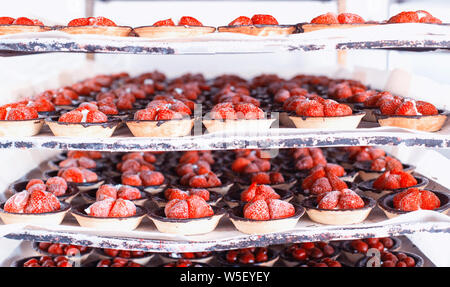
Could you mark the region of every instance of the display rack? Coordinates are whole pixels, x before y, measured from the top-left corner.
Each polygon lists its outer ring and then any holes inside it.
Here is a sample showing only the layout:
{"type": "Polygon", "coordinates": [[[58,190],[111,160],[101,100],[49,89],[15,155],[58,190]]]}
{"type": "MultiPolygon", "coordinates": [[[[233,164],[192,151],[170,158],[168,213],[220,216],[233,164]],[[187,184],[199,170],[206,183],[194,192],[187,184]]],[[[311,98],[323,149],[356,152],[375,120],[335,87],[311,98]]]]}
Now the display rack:
{"type": "MultiPolygon", "coordinates": [[[[12,226],[11,230],[3,232],[5,238],[21,240],[47,241],[91,246],[96,247],[140,250],[158,252],[215,251],[239,248],[296,242],[337,240],[387,236],[406,235],[418,232],[437,233],[450,233],[450,222],[437,213],[422,211],[410,218],[406,216],[400,221],[387,221],[382,211],[376,210],[369,219],[370,223],[353,226],[322,226],[312,223],[305,214],[301,224],[294,230],[263,235],[246,235],[236,232],[224,239],[219,239],[223,230],[229,229],[231,222],[224,219],[209,240],[197,235],[187,238],[175,238],[158,234],[152,223],[147,218],[138,230],[125,235],[81,229],[72,217],[67,218],[60,227],[48,228],[24,226],[12,226]]],[[[426,50],[435,49],[450,49],[450,27],[446,25],[438,26],[439,33],[401,35],[401,39],[391,39],[391,34],[378,34],[371,41],[363,36],[366,30],[344,32],[344,37],[332,40],[326,32],[322,32],[320,37],[312,37],[311,33],[293,35],[287,38],[259,39],[240,36],[223,36],[219,35],[186,41],[158,41],[133,38],[60,37],[59,31],[45,32],[45,37],[39,38],[34,35],[23,37],[0,37],[0,51],[6,56],[48,52],[78,52],[123,54],[210,54],[300,52],[318,50],[374,49],[388,49],[393,48],[426,50]]],[[[260,149],[365,145],[403,145],[413,147],[450,148],[449,125],[437,133],[425,133],[395,128],[361,128],[351,131],[315,131],[307,132],[288,128],[272,129],[262,134],[251,135],[209,134],[176,138],[134,138],[126,129],[118,130],[113,137],[104,139],[68,138],[52,136],[50,132],[45,130],[36,136],[20,138],[10,137],[0,137],[0,149],[43,149],[66,150],[131,151],[217,150],[222,149],[255,148],[260,149]]],[[[449,191],[444,187],[439,186],[434,181],[431,186],[449,191]]],[[[402,30],[402,23],[389,33],[402,30]]],[[[413,27],[425,27],[421,23],[413,27]]]]}

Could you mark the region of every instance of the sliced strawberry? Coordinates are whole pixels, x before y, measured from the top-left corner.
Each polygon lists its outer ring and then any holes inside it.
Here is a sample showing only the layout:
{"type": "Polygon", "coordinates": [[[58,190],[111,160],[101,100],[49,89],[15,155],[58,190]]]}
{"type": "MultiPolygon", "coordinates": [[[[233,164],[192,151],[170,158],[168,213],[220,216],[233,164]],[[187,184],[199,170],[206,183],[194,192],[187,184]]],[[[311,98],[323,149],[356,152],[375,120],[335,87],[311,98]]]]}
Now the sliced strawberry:
{"type": "Polygon", "coordinates": [[[20,17],[16,19],[15,20],[12,24],[19,25],[34,25],[33,19],[32,21],[31,19],[24,17],[20,17]]]}
{"type": "Polygon", "coordinates": [[[356,14],[350,13],[340,13],[337,18],[340,24],[354,24],[365,23],[365,20],[360,16],[356,14]]]}
{"type": "Polygon", "coordinates": [[[185,219],[189,218],[189,213],[188,204],[186,200],[183,200],[176,199],[169,201],[166,205],[164,211],[167,218],[185,219]]]}
{"type": "Polygon", "coordinates": [[[28,201],[30,194],[30,193],[25,190],[15,194],[7,200],[4,206],[4,208],[5,212],[16,213],[23,213],[28,201]]]}
{"type": "Polygon", "coordinates": [[[375,171],[383,171],[386,167],[386,160],[383,158],[378,158],[374,160],[373,160],[371,164],[370,170],[375,171]]]}
{"type": "Polygon", "coordinates": [[[111,198],[115,200],[117,197],[117,190],[114,186],[107,184],[100,186],[96,193],[96,201],[101,201],[107,198],[111,198]]]}
{"type": "Polygon", "coordinates": [[[325,116],[324,111],[324,105],[317,101],[313,100],[309,101],[307,101],[297,107],[296,112],[297,115],[302,116],[317,117],[321,117],[325,116]]]}
{"type": "Polygon", "coordinates": [[[142,185],[142,181],[139,175],[140,174],[127,173],[129,174],[122,174],[121,179],[122,184],[126,185],[135,186],[140,186],[142,185]]]}
{"type": "Polygon", "coordinates": [[[27,184],[25,189],[27,190],[32,186],[36,184],[44,184],[44,182],[40,179],[31,179],[27,184]]]}
{"type": "Polygon", "coordinates": [[[349,189],[344,189],[342,190],[341,191],[341,196],[339,200],[338,207],[340,209],[356,209],[364,207],[364,202],[358,194],[357,194],[353,191],[349,189]]]}
{"type": "Polygon", "coordinates": [[[311,24],[339,24],[339,22],[336,16],[336,14],[332,13],[325,13],[327,14],[323,14],[316,17],[311,20],[311,24]]]}
{"type": "Polygon", "coordinates": [[[310,192],[311,190],[311,193],[316,195],[321,194],[332,191],[333,189],[328,178],[324,177],[317,179],[311,187],[310,192]]]}
{"type": "Polygon", "coordinates": [[[270,15],[256,14],[252,16],[251,20],[253,24],[258,25],[278,25],[278,21],[272,16],[270,15]]]}
{"type": "Polygon", "coordinates": [[[346,183],[340,179],[335,175],[330,173],[327,173],[327,177],[331,185],[333,190],[340,190],[347,189],[348,187],[346,183]]]}
{"type": "Polygon", "coordinates": [[[293,216],[295,213],[295,209],[293,205],[285,201],[284,201],[277,199],[268,199],[267,202],[269,213],[271,219],[276,219],[287,218],[293,216]]]}
{"type": "Polygon", "coordinates": [[[174,188],[170,188],[165,191],[166,197],[166,199],[170,200],[177,199],[183,200],[187,199],[189,195],[188,194],[187,192],[180,189],[174,188]]]}
{"type": "Polygon", "coordinates": [[[136,213],[136,208],[135,204],[131,201],[122,199],[123,198],[118,198],[115,202],[109,214],[109,217],[127,217],[134,216],[136,213]]]}
{"type": "Polygon", "coordinates": [[[208,190],[204,189],[189,189],[189,195],[195,195],[200,197],[204,199],[205,201],[209,201],[210,199],[210,192],[208,190]]]}
{"type": "Polygon", "coordinates": [[[83,116],[82,112],[74,110],[63,114],[59,117],[58,122],[75,123],[79,123],[82,121],[83,117],[83,116]]]}
{"type": "Polygon", "coordinates": [[[90,25],[101,26],[116,26],[116,24],[111,20],[107,18],[99,16],[100,17],[89,17],[88,20],[90,25]]]}
{"type": "Polygon", "coordinates": [[[404,172],[399,172],[400,178],[400,187],[403,188],[414,186],[417,184],[417,180],[411,174],[404,172]]]}
{"type": "Polygon", "coordinates": [[[241,193],[240,197],[241,201],[245,202],[249,202],[254,198],[256,194],[257,184],[256,182],[253,182],[246,190],[241,193]]]}
{"type": "Polygon", "coordinates": [[[423,115],[437,115],[438,113],[438,111],[434,105],[430,103],[422,101],[416,101],[416,105],[417,111],[423,115]]]}
{"type": "Polygon", "coordinates": [[[244,16],[240,16],[228,24],[228,26],[232,26],[249,25],[253,25],[253,24],[252,20],[248,17],[244,16]]]}
{"type": "Polygon", "coordinates": [[[201,22],[194,18],[189,16],[184,16],[180,18],[178,25],[183,26],[203,26],[203,24],[201,22]]]}
{"type": "Polygon", "coordinates": [[[248,204],[244,209],[243,214],[244,218],[255,220],[268,220],[270,219],[270,215],[269,208],[265,200],[260,199],[248,204]]]}
{"type": "Polygon", "coordinates": [[[56,196],[49,192],[36,190],[30,193],[29,199],[27,204],[24,210],[24,213],[42,213],[55,211],[59,209],[60,205],[59,201],[56,196]]]}
{"type": "Polygon", "coordinates": [[[196,195],[192,195],[186,200],[188,205],[189,211],[189,218],[201,218],[210,216],[214,215],[214,212],[209,204],[202,198],[196,195]]]}
{"type": "Polygon", "coordinates": [[[273,188],[267,185],[258,185],[256,188],[255,196],[259,196],[257,195],[263,196],[266,200],[271,199],[280,199],[280,195],[278,193],[277,194],[273,188]]]}
{"type": "Polygon", "coordinates": [[[121,186],[118,191],[117,193],[117,197],[128,200],[134,200],[139,199],[142,197],[140,192],[139,189],[133,187],[127,186],[121,186]]]}
{"type": "Polygon", "coordinates": [[[102,123],[107,122],[108,119],[106,115],[100,111],[89,111],[87,115],[86,122],[91,123],[102,123]]]}
{"type": "Polygon", "coordinates": [[[339,202],[340,193],[341,192],[336,190],[330,192],[322,193],[321,196],[318,197],[318,208],[331,210],[336,208],[339,202]]]}
{"type": "Polygon", "coordinates": [[[399,203],[399,209],[405,211],[414,211],[419,209],[421,200],[420,191],[418,190],[414,190],[403,196],[399,203]]]}
{"type": "Polygon", "coordinates": [[[381,113],[385,115],[394,115],[398,107],[402,104],[401,100],[397,99],[391,99],[393,100],[385,101],[381,104],[380,109],[381,113]]]}
{"type": "Polygon", "coordinates": [[[253,174],[251,180],[252,183],[263,184],[271,184],[271,181],[270,176],[268,173],[264,172],[260,172],[253,174]]]}
{"type": "Polygon", "coordinates": [[[67,182],[71,182],[80,183],[84,182],[84,177],[83,173],[80,168],[74,167],[70,167],[72,168],[68,168],[62,171],[61,177],[67,181],[67,182]]]}
{"type": "Polygon", "coordinates": [[[316,180],[320,178],[325,177],[326,174],[324,169],[322,167],[320,170],[320,168],[316,170],[315,170],[307,177],[302,181],[302,189],[306,190],[310,189],[313,184],[316,180]]]}
{"type": "Polygon", "coordinates": [[[417,115],[417,112],[416,112],[414,103],[411,101],[406,101],[399,105],[395,112],[396,115],[417,115]]]}
{"type": "Polygon", "coordinates": [[[156,22],[151,26],[175,26],[175,24],[171,18],[163,20],[161,20],[156,22]]]}
{"type": "Polygon", "coordinates": [[[386,157],[386,169],[389,170],[394,170],[403,171],[403,166],[401,162],[394,158],[387,156],[386,157]]]}
{"type": "Polygon", "coordinates": [[[13,23],[15,19],[10,17],[0,17],[0,25],[8,25],[13,24],[13,23]]]}
{"type": "Polygon", "coordinates": [[[142,180],[142,184],[145,186],[157,186],[163,184],[165,180],[164,176],[162,173],[154,171],[141,171],[140,174],[140,179],[142,180]]]}
{"type": "Polygon", "coordinates": [[[436,194],[430,191],[424,190],[422,190],[420,194],[421,198],[421,202],[420,207],[422,209],[428,210],[432,210],[440,207],[441,203],[439,199],[436,195],[436,194]]]}
{"type": "Polygon", "coordinates": [[[57,177],[52,177],[47,180],[46,183],[47,191],[51,192],[52,193],[56,196],[59,196],[64,195],[67,189],[67,182],[61,177],[59,177],[55,176],[57,177]]]}
{"type": "Polygon", "coordinates": [[[388,20],[388,23],[415,23],[419,22],[418,14],[416,12],[410,11],[406,11],[408,12],[402,12],[392,17],[388,20]]]}
{"type": "Polygon", "coordinates": [[[89,18],[79,18],[71,20],[68,24],[68,26],[86,26],[90,25],[90,23],[88,19],[89,18]]]}
{"type": "Polygon", "coordinates": [[[108,217],[113,206],[115,202],[115,199],[111,198],[107,198],[101,201],[97,201],[89,206],[87,210],[86,211],[90,216],[99,217],[108,217]]]}

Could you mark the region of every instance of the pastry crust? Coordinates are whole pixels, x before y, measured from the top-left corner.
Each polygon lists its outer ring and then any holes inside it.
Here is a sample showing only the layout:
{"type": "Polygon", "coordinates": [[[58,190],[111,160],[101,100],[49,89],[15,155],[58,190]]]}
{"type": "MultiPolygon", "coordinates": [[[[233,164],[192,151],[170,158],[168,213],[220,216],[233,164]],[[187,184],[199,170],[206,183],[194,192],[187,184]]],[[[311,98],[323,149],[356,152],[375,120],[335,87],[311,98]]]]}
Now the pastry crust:
{"type": "MultiPolygon", "coordinates": [[[[384,212],[389,219],[396,217],[400,215],[409,213],[409,211],[404,211],[394,208],[393,201],[394,196],[398,193],[389,193],[391,194],[386,194],[378,199],[377,204],[380,209],[384,212]]],[[[440,213],[447,214],[450,209],[450,195],[445,192],[441,192],[433,190],[429,190],[432,192],[438,197],[441,203],[440,207],[432,210],[440,213]]]]}
{"type": "Polygon", "coordinates": [[[156,226],[159,231],[163,233],[167,233],[185,235],[192,235],[203,234],[208,233],[214,230],[218,224],[220,219],[225,215],[225,211],[216,207],[212,207],[214,211],[214,215],[208,217],[200,218],[180,219],[168,218],[164,216],[164,208],[156,208],[151,211],[148,216],[153,222],[156,226]]]}
{"type": "Polygon", "coordinates": [[[233,208],[229,211],[229,216],[236,229],[243,233],[248,234],[264,234],[277,232],[281,232],[293,229],[296,225],[301,216],[305,213],[305,209],[300,206],[294,205],[295,209],[295,214],[292,216],[287,218],[266,220],[262,221],[249,219],[242,217],[242,207],[240,206],[233,208]]]}
{"type": "Polygon", "coordinates": [[[276,119],[269,119],[247,120],[213,120],[215,119],[210,120],[204,119],[203,124],[207,129],[209,133],[224,131],[232,131],[237,133],[246,132],[259,132],[268,130],[272,124],[276,119]]]}
{"type": "Polygon", "coordinates": [[[85,204],[77,207],[74,207],[71,213],[76,219],[81,227],[92,228],[99,230],[118,231],[131,231],[137,228],[137,227],[145,216],[147,212],[145,208],[140,206],[136,206],[136,213],[134,216],[117,218],[119,217],[96,217],[90,216],[85,213],[85,209],[91,205],[89,204],[85,204]]]}
{"type": "Polygon", "coordinates": [[[364,112],[358,112],[348,116],[334,117],[311,117],[293,116],[289,116],[289,118],[293,123],[296,128],[313,129],[339,130],[356,129],[361,121],[365,114],[364,112]]]}
{"type": "Polygon", "coordinates": [[[46,26],[30,25],[16,25],[10,24],[12,25],[0,25],[0,35],[16,34],[23,33],[30,33],[41,32],[50,31],[51,27],[46,26]]]}
{"type": "Polygon", "coordinates": [[[5,203],[0,204],[0,217],[5,224],[24,224],[45,226],[50,225],[59,225],[64,218],[66,214],[71,208],[70,204],[65,202],[60,202],[60,209],[57,211],[35,214],[17,213],[13,213],[5,212],[3,208],[5,203]]]}
{"type": "Polygon", "coordinates": [[[446,122],[448,113],[441,112],[437,115],[406,116],[392,115],[381,115],[378,110],[375,115],[380,126],[387,126],[404,128],[417,130],[429,132],[435,132],[440,130],[446,122]]]}
{"type": "Polygon", "coordinates": [[[91,34],[109,36],[126,37],[130,35],[130,33],[133,29],[128,26],[63,26],[56,29],[65,33],[74,34],[91,34]]]}
{"type": "Polygon", "coordinates": [[[34,119],[30,120],[20,120],[14,121],[4,120],[0,120],[0,136],[21,136],[19,137],[33,136],[39,133],[44,123],[44,119],[34,119]]]}
{"type": "Polygon", "coordinates": [[[373,187],[373,183],[375,179],[370,180],[361,182],[358,184],[358,188],[364,192],[364,195],[366,195],[376,200],[377,200],[381,197],[387,194],[395,193],[399,192],[404,191],[410,188],[414,188],[423,189],[428,185],[429,181],[428,179],[422,176],[418,176],[416,175],[413,177],[415,177],[417,181],[417,185],[411,186],[411,187],[395,189],[391,190],[378,190],[374,188],[373,187]]]}
{"type": "Polygon", "coordinates": [[[371,23],[345,24],[311,24],[307,23],[305,24],[299,24],[299,30],[304,33],[311,32],[319,30],[328,29],[345,29],[361,27],[367,27],[377,25],[381,25],[376,23],[371,23]]]}
{"type": "Polygon", "coordinates": [[[145,121],[127,120],[126,123],[128,127],[132,133],[135,137],[178,137],[190,135],[192,128],[194,124],[194,119],[183,119],[181,120],[153,121],[145,121]]]}
{"type": "Polygon", "coordinates": [[[52,132],[55,136],[71,137],[90,138],[106,138],[111,137],[114,132],[119,125],[120,124],[120,120],[116,118],[110,119],[105,123],[68,123],[60,122],[56,121],[51,118],[49,118],[44,121],[49,127],[52,132]]]}
{"type": "Polygon", "coordinates": [[[288,35],[293,33],[296,31],[296,27],[293,25],[240,25],[236,26],[222,26],[218,27],[218,32],[238,33],[256,36],[269,36],[288,35]]]}
{"type": "Polygon", "coordinates": [[[318,223],[329,225],[340,225],[355,224],[360,223],[365,220],[368,216],[370,212],[375,206],[376,202],[372,198],[361,196],[366,206],[358,209],[340,210],[329,210],[318,208],[316,204],[316,197],[312,196],[304,199],[301,205],[306,208],[306,212],[311,220],[318,223]]]}
{"type": "Polygon", "coordinates": [[[211,33],[213,33],[216,31],[216,27],[204,26],[143,26],[134,28],[134,32],[140,37],[147,38],[185,38],[194,37],[211,33]]]}

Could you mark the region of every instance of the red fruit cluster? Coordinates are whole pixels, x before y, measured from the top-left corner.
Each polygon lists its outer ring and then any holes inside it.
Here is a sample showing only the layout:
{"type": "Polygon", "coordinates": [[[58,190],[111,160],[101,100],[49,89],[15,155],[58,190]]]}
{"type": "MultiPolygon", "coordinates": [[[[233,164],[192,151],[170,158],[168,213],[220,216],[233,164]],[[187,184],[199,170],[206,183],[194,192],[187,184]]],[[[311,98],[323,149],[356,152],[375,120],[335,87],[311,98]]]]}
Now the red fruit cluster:
{"type": "Polygon", "coordinates": [[[101,260],[97,263],[96,267],[144,267],[143,265],[136,263],[130,260],[124,259],[126,258],[120,258],[118,257],[111,260],[109,259],[105,259],[101,260]]]}
{"type": "Polygon", "coordinates": [[[401,162],[394,158],[387,156],[385,157],[380,157],[375,159],[371,162],[371,166],[370,169],[374,171],[385,171],[398,170],[402,171],[403,170],[403,166],[401,162]]]}
{"type": "Polygon", "coordinates": [[[165,198],[170,201],[171,200],[175,199],[186,200],[189,196],[194,195],[196,195],[202,198],[206,201],[210,201],[210,194],[208,190],[204,189],[191,189],[187,190],[187,191],[176,188],[169,188],[164,191],[165,198]]]}
{"type": "MultiPolygon", "coordinates": [[[[182,16],[179,21],[178,24],[178,26],[203,26],[203,24],[195,18],[190,16],[182,16]]],[[[156,22],[151,26],[175,26],[175,24],[171,18],[163,20],[161,20],[156,22]]]]}
{"type": "Polygon", "coordinates": [[[225,258],[228,263],[233,264],[240,264],[247,265],[256,263],[260,263],[268,261],[268,248],[264,247],[253,247],[251,248],[247,248],[235,250],[230,250],[225,253],[225,258]]]}
{"type": "Polygon", "coordinates": [[[255,196],[252,200],[245,205],[243,209],[243,214],[244,218],[255,220],[262,220],[279,219],[291,217],[295,214],[295,209],[293,205],[287,202],[277,199],[265,199],[264,196],[255,196]]]}
{"type": "Polygon", "coordinates": [[[104,248],[103,251],[105,254],[111,257],[128,258],[141,258],[148,255],[150,253],[148,253],[141,251],[123,250],[115,249],[110,249],[104,248]]]}
{"type": "Polygon", "coordinates": [[[181,164],[185,164],[189,163],[194,164],[199,162],[200,161],[206,162],[209,164],[214,164],[215,161],[212,155],[211,151],[186,151],[187,152],[183,152],[178,161],[181,164]]]}
{"type": "Polygon", "coordinates": [[[216,187],[222,185],[222,183],[218,176],[213,172],[212,171],[202,174],[188,173],[181,177],[180,182],[180,184],[184,186],[188,186],[192,188],[205,188],[216,187]]]}
{"type": "Polygon", "coordinates": [[[311,20],[311,24],[356,24],[365,23],[365,20],[360,16],[356,14],[350,13],[342,13],[336,16],[336,14],[332,13],[325,13],[327,14],[323,14],[316,17],[311,20]]]}
{"type": "Polygon", "coordinates": [[[108,87],[115,81],[119,82],[124,81],[129,79],[129,75],[126,73],[118,73],[120,74],[102,75],[98,75],[92,78],[87,79],[73,84],[70,88],[80,95],[90,95],[93,93],[97,93],[101,92],[103,88],[108,87]]]}
{"type": "Polygon", "coordinates": [[[302,184],[302,189],[311,193],[317,195],[333,191],[339,191],[348,188],[347,184],[332,172],[327,172],[322,168],[317,168],[311,171],[310,175],[303,179],[302,184]]]}
{"type": "Polygon", "coordinates": [[[67,26],[117,26],[113,21],[107,18],[103,17],[98,17],[78,18],[70,21],[67,26]]]}
{"type": "Polygon", "coordinates": [[[107,115],[99,110],[97,105],[92,103],[83,103],[76,109],[63,114],[62,114],[58,120],[59,122],[72,123],[104,123],[108,121],[107,115]]]}
{"type": "Polygon", "coordinates": [[[57,197],[54,195],[52,193],[37,189],[30,192],[26,191],[26,190],[15,194],[7,200],[4,206],[4,211],[12,213],[21,213],[34,214],[50,212],[56,211],[60,209],[60,203],[57,197]]]}
{"type": "Polygon", "coordinates": [[[352,80],[333,80],[329,82],[327,94],[331,98],[339,100],[347,100],[347,99],[351,102],[355,102],[354,99],[363,97],[367,91],[367,87],[358,81],[352,80]]]}
{"type": "Polygon", "coordinates": [[[174,99],[172,100],[155,100],[149,103],[146,109],[139,110],[135,113],[134,118],[136,120],[147,120],[154,121],[167,120],[188,118],[192,113],[191,109],[181,101],[174,99]]]}
{"type": "Polygon", "coordinates": [[[380,110],[382,114],[389,115],[409,115],[413,116],[418,115],[437,115],[438,111],[436,107],[432,104],[424,101],[418,101],[402,99],[403,100],[395,99],[390,100],[385,100],[380,106],[380,110]]]}
{"type": "Polygon", "coordinates": [[[228,26],[252,25],[278,25],[278,21],[272,16],[270,15],[256,14],[251,18],[244,16],[240,16],[228,24],[228,26]]]}
{"type": "Polygon", "coordinates": [[[15,19],[10,17],[0,17],[0,25],[30,25],[43,26],[43,23],[40,21],[36,19],[31,19],[24,17],[20,17],[15,19]]]}
{"type": "Polygon", "coordinates": [[[68,87],[63,87],[63,88],[45,91],[37,95],[32,98],[33,104],[40,112],[46,112],[55,110],[55,106],[68,106],[72,105],[72,100],[76,100],[80,97],[72,88],[68,87]]]}
{"type": "Polygon", "coordinates": [[[122,184],[126,185],[135,186],[158,186],[164,183],[165,179],[164,175],[160,172],[147,170],[144,170],[137,173],[133,172],[126,172],[122,174],[121,179],[122,184]]]}
{"type": "Polygon", "coordinates": [[[92,249],[90,247],[84,246],[75,245],[45,242],[40,242],[38,245],[39,249],[43,251],[47,252],[53,255],[61,255],[70,256],[77,256],[88,252],[92,249]]]}
{"type": "Polygon", "coordinates": [[[381,254],[381,267],[414,267],[416,266],[416,262],[414,258],[405,254],[406,253],[399,252],[395,252],[395,253],[387,251],[382,251],[381,254]]]}
{"type": "Polygon", "coordinates": [[[393,200],[394,208],[404,211],[413,211],[421,209],[428,210],[432,210],[440,207],[441,203],[439,198],[432,192],[427,190],[420,190],[416,188],[410,188],[407,190],[399,193],[394,196],[393,200]]]}
{"type": "Polygon", "coordinates": [[[257,119],[264,119],[264,111],[258,107],[251,103],[239,103],[235,104],[228,102],[224,102],[216,105],[212,108],[211,113],[211,118],[214,119],[233,120],[244,119],[248,120],[257,119]]]}
{"type": "Polygon", "coordinates": [[[360,146],[356,146],[352,147],[348,147],[344,149],[348,154],[348,158],[351,160],[356,161],[372,161],[382,157],[385,157],[385,151],[379,148],[374,147],[360,146]]]}
{"type": "Polygon", "coordinates": [[[378,190],[386,190],[384,189],[390,190],[394,189],[411,187],[417,185],[417,180],[409,173],[397,170],[393,170],[385,172],[376,179],[373,184],[373,187],[378,190]]]}
{"type": "Polygon", "coordinates": [[[355,251],[364,254],[366,254],[369,249],[372,248],[378,249],[380,252],[383,251],[388,250],[394,246],[394,242],[391,238],[387,237],[383,238],[371,238],[352,240],[350,244],[350,247],[355,251]]]}
{"type": "Polygon", "coordinates": [[[0,107],[0,120],[8,120],[13,121],[26,120],[37,119],[39,115],[38,116],[38,112],[35,107],[31,106],[28,106],[28,101],[23,101],[25,102],[18,102],[1,106],[0,107]]]}
{"type": "Polygon", "coordinates": [[[47,191],[51,193],[56,196],[61,196],[65,194],[68,188],[66,180],[62,177],[56,176],[57,177],[52,177],[47,180],[45,184],[42,180],[38,179],[31,179],[27,184],[25,189],[29,192],[35,191],[33,190],[47,191]]]}
{"type": "Polygon", "coordinates": [[[325,242],[306,242],[304,243],[292,244],[285,250],[285,254],[290,256],[294,259],[301,262],[313,260],[319,260],[324,258],[328,258],[334,255],[335,251],[335,248],[329,244],[325,242]]]}
{"type": "Polygon", "coordinates": [[[237,154],[235,159],[231,167],[234,172],[241,173],[248,173],[267,172],[270,170],[271,166],[270,162],[267,158],[263,158],[263,155],[260,150],[247,150],[246,154],[237,154]]]}
{"type": "Polygon", "coordinates": [[[339,209],[339,210],[344,209],[342,210],[351,209],[356,209],[361,208],[365,206],[365,204],[361,197],[355,192],[349,189],[344,189],[340,190],[332,190],[334,191],[319,194],[318,199],[317,197],[318,208],[330,210],[339,209]]]}
{"type": "Polygon", "coordinates": [[[59,170],[58,172],[58,176],[62,177],[64,179],[68,182],[81,183],[90,182],[94,182],[98,180],[98,177],[96,173],[88,169],[75,167],[72,167],[68,168],[64,168],[59,170]]]}
{"type": "Polygon", "coordinates": [[[417,11],[408,11],[400,12],[400,13],[393,16],[388,20],[388,23],[425,23],[442,24],[441,20],[433,16],[428,12],[423,10],[419,10],[417,11]]]}
{"type": "Polygon", "coordinates": [[[157,162],[154,154],[150,152],[141,153],[137,152],[135,153],[129,153],[123,156],[121,161],[116,166],[117,170],[123,173],[137,173],[141,171],[151,171],[155,170],[153,163],[157,162]]]}
{"type": "Polygon", "coordinates": [[[166,205],[164,211],[167,218],[187,219],[190,218],[200,218],[212,216],[214,215],[214,212],[210,205],[201,197],[196,195],[191,195],[186,199],[174,199],[169,201],[166,205]]]}
{"type": "Polygon", "coordinates": [[[72,150],[67,152],[67,157],[70,158],[75,158],[75,159],[79,158],[84,157],[92,159],[101,159],[102,157],[102,153],[97,151],[84,151],[72,150]]]}
{"type": "Polygon", "coordinates": [[[100,201],[109,198],[115,199],[119,198],[127,200],[136,200],[141,198],[141,192],[137,188],[129,186],[123,185],[118,188],[119,187],[107,184],[105,185],[101,185],[98,189],[96,193],[96,201],[100,201]]]}
{"type": "Polygon", "coordinates": [[[251,180],[252,183],[263,184],[271,185],[284,183],[286,181],[285,180],[283,176],[280,172],[257,172],[252,175],[251,180]]]}
{"type": "Polygon", "coordinates": [[[195,175],[205,174],[211,171],[211,167],[209,163],[203,160],[198,160],[197,162],[193,163],[184,163],[178,164],[176,168],[175,168],[177,175],[181,177],[187,174],[197,174],[195,175]]]}
{"type": "Polygon", "coordinates": [[[327,165],[327,161],[321,149],[319,148],[299,148],[290,150],[295,161],[295,168],[298,170],[309,170],[317,166],[323,166],[327,165]]]}
{"type": "Polygon", "coordinates": [[[111,198],[107,198],[101,201],[97,201],[89,206],[86,210],[86,213],[91,216],[98,217],[116,217],[120,218],[134,216],[136,213],[136,207],[132,201],[122,199],[122,198],[115,199],[111,198]]]}
{"type": "Polygon", "coordinates": [[[28,259],[23,265],[23,267],[73,267],[72,264],[67,257],[63,256],[52,257],[48,256],[43,256],[38,259],[36,258],[28,259]]]}
{"type": "Polygon", "coordinates": [[[78,167],[80,168],[93,169],[97,167],[96,161],[88,157],[84,157],[74,158],[68,158],[59,162],[58,166],[61,168],[78,167]]]}
{"type": "Polygon", "coordinates": [[[280,199],[280,195],[271,187],[267,185],[260,185],[255,182],[254,182],[244,191],[240,194],[241,201],[246,202],[250,202],[254,199],[257,198],[265,200],[274,199],[280,199]]]}

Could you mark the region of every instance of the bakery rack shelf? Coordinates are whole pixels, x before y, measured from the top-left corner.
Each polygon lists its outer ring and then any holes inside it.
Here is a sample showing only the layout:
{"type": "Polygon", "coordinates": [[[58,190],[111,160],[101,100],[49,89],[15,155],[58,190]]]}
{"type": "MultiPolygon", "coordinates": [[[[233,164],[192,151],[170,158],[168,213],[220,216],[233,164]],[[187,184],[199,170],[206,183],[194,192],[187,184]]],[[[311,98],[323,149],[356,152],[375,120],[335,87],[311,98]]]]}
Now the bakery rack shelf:
{"type": "Polygon", "coordinates": [[[279,36],[261,37],[242,35],[234,33],[217,33],[186,39],[148,39],[137,37],[108,37],[100,35],[71,35],[56,31],[0,36],[0,55],[4,56],[21,55],[29,53],[60,52],[67,52],[143,54],[153,54],[157,55],[172,54],[211,54],[254,53],[297,52],[324,50],[379,49],[433,50],[438,49],[450,49],[450,25],[436,25],[410,23],[402,24],[382,25],[349,29],[326,29],[313,32],[293,34],[288,36],[279,36]]]}
{"type": "Polygon", "coordinates": [[[450,139],[449,135],[450,123],[437,133],[415,132],[410,130],[389,127],[363,128],[346,131],[324,131],[283,128],[270,129],[266,132],[238,134],[225,132],[194,136],[163,138],[145,138],[133,137],[126,127],[118,130],[112,138],[74,138],[53,136],[50,131],[44,132],[32,137],[0,137],[0,149],[38,149],[71,150],[123,151],[166,151],[189,150],[214,150],[247,148],[264,149],[308,147],[344,146],[361,145],[396,146],[400,145],[435,148],[450,148],[450,139]]]}

